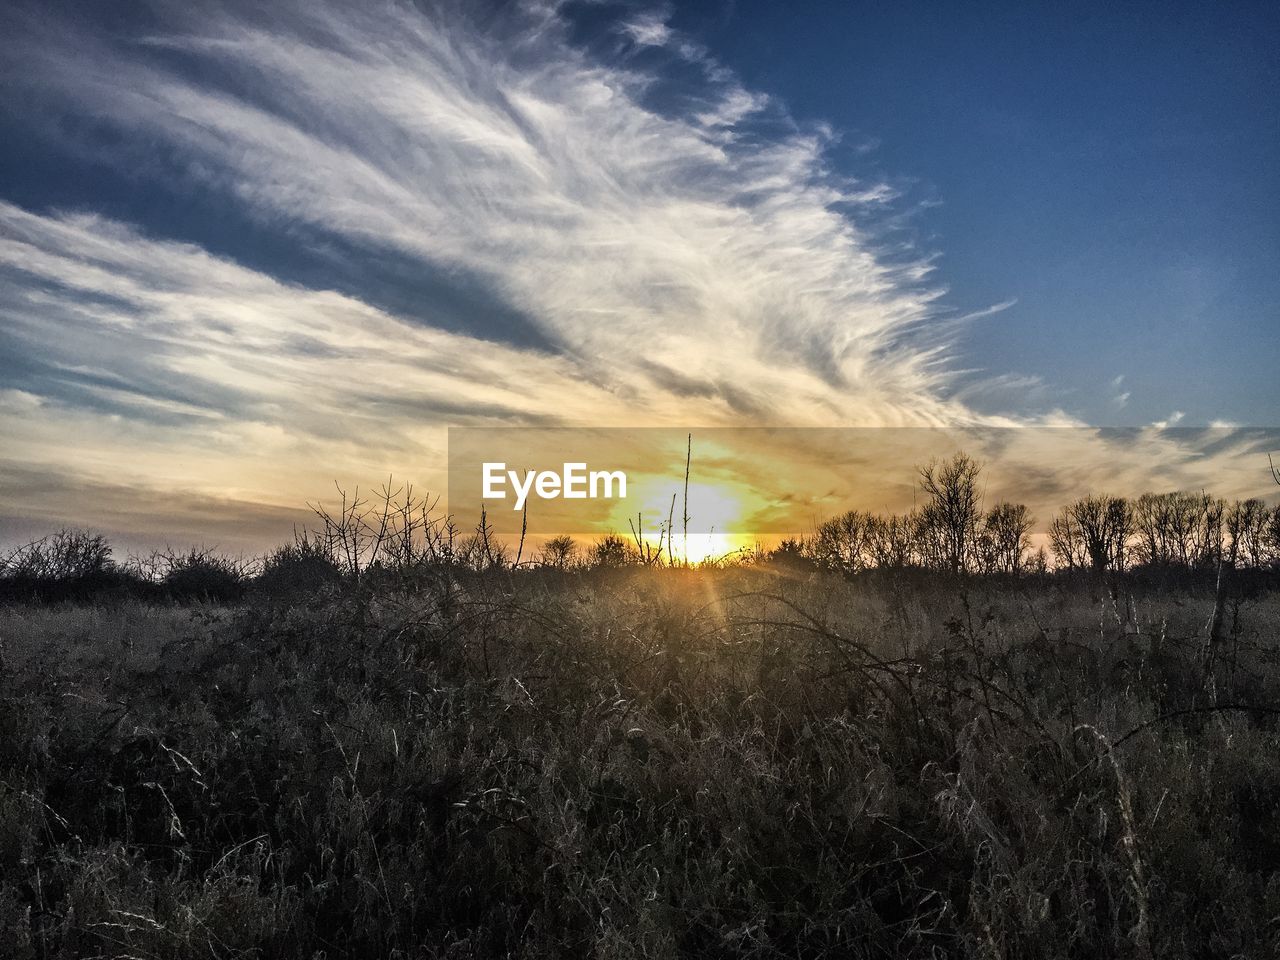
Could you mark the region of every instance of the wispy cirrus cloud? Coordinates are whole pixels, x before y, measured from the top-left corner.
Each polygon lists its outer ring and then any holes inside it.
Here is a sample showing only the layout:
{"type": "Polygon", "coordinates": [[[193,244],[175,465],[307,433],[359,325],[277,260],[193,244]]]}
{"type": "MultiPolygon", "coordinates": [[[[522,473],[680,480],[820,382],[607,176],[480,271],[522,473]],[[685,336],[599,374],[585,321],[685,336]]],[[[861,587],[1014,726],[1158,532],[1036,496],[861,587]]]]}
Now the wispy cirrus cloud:
{"type": "Polygon", "coordinates": [[[1110,387],[1112,394],[1112,404],[1118,408],[1122,408],[1126,406],[1132,394],[1128,389],[1125,389],[1124,384],[1125,379],[1124,375],[1118,375],[1110,382],[1110,387]]]}
{"type": "MultiPolygon", "coordinates": [[[[776,397],[780,373],[803,400],[788,415],[874,422],[949,419],[965,412],[942,398],[946,340],[919,336],[936,310],[924,257],[888,258],[861,227],[856,208],[884,200],[882,185],[840,181],[825,164],[826,132],[797,129],[782,116],[758,117],[767,102],[730,79],[672,92],[665,99],[659,73],[594,58],[571,44],[561,16],[532,5],[482,26],[464,14],[423,14],[411,7],[285,3],[266,13],[231,6],[208,15],[161,7],[160,23],[145,35],[112,43],[59,28],[27,41],[14,62],[68,108],[174,152],[170,172],[198,190],[220,192],[267,223],[337,234],[375,255],[383,250],[478,275],[527,315],[557,352],[573,359],[586,376],[641,395],[660,389],[626,362],[639,351],[654,361],[676,358],[684,374],[712,385],[733,382],[776,397]]],[[[668,42],[649,20],[635,42],[668,42]]]]}

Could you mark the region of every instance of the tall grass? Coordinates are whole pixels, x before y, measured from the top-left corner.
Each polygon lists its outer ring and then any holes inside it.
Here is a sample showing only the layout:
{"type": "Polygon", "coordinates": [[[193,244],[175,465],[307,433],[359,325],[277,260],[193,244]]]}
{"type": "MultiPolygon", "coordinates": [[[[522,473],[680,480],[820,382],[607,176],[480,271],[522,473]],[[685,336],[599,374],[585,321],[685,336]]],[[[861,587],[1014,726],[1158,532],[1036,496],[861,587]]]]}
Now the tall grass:
{"type": "Polygon", "coordinates": [[[75,957],[1215,957],[1280,955],[1280,773],[1275,708],[1280,707],[1280,598],[1184,587],[1175,592],[1097,581],[946,581],[886,576],[857,579],[761,570],[433,571],[254,596],[233,605],[0,608],[0,953],[18,958],[75,957]],[[1217,656],[1205,660],[1206,629],[1219,606],[1217,656]]]}

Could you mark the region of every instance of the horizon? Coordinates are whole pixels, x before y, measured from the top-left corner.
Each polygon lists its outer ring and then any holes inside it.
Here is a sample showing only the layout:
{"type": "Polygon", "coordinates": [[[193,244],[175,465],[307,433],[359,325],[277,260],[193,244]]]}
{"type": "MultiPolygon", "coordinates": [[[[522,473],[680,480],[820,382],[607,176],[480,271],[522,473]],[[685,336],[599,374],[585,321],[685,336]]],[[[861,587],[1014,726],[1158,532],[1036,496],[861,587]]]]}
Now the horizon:
{"type": "MultiPolygon", "coordinates": [[[[450,428],[448,483],[443,494],[391,475],[378,484],[344,488],[335,483],[328,495],[300,506],[285,536],[264,526],[260,540],[231,548],[199,537],[142,539],[91,525],[30,525],[31,536],[0,541],[0,566],[61,535],[102,535],[125,567],[186,554],[228,558],[255,567],[300,538],[325,540],[361,515],[362,538],[414,515],[404,546],[426,550],[434,535],[449,529],[450,542],[480,536],[509,561],[541,566],[548,542],[568,538],[583,556],[597,544],[616,538],[650,561],[668,565],[759,558],[791,542],[806,550],[820,549],[824,531],[852,518],[858,522],[901,519],[918,525],[931,498],[927,474],[962,459],[975,467],[973,536],[978,537],[992,512],[1012,506],[1024,512],[1026,560],[1045,554],[1050,570],[1068,561],[1053,543],[1053,529],[1091,500],[1119,500],[1135,517],[1149,498],[1182,497],[1199,515],[1206,528],[1195,536],[1216,537],[1225,557],[1242,545],[1230,518],[1235,510],[1257,504],[1258,537],[1280,537],[1280,475],[1266,450],[1280,443],[1280,431],[1176,428],[1080,429],[786,428],[753,427],[682,433],[669,428],[450,428]],[[519,469],[481,461],[489,449],[505,449],[518,457],[519,469]],[[1110,486],[1102,489],[1079,484],[1100,470],[1099,456],[1109,462],[1110,486]],[[560,487],[571,474],[577,479],[577,496],[561,498],[560,487]],[[488,489],[500,470],[513,495],[488,489]],[[587,482],[590,474],[607,477],[598,491],[587,482]],[[1162,463],[1165,473],[1151,474],[1150,460],[1162,463]],[[1068,450],[1065,469],[1051,458],[1068,450]],[[822,470],[814,468],[820,449],[826,457],[822,470]],[[535,474],[555,480],[546,490],[535,474]],[[616,470],[591,470],[602,462],[616,470]]],[[[350,551],[331,543],[328,549],[336,561],[350,551]]],[[[1165,535],[1177,538],[1190,533],[1171,529],[1165,535]]]]}

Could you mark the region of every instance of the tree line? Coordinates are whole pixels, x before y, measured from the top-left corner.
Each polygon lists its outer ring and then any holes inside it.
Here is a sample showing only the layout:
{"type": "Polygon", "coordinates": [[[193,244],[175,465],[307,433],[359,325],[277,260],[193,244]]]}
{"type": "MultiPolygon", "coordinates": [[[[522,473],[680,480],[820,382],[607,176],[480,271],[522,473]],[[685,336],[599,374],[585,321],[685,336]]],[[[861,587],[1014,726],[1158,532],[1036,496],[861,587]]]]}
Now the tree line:
{"type": "Polygon", "coordinates": [[[823,569],[852,573],[873,569],[921,569],[958,573],[1015,575],[1054,570],[1118,571],[1139,568],[1209,570],[1221,567],[1264,569],[1280,565],[1280,510],[1257,498],[1229,501],[1204,493],[1147,493],[1135,498],[1089,494],[1068,503],[1049,521],[1046,544],[1033,549],[1034,518],[1024,504],[1003,501],[984,508],[980,486],[981,464],[960,452],[950,459],[920,468],[919,482],[924,504],[905,514],[880,515],[854,509],[820,523],[809,537],[785,540],[772,555],[775,560],[807,562],[823,569]]]}
{"type": "MultiPolygon", "coordinates": [[[[809,536],[785,539],[773,550],[744,551],[695,563],[699,566],[764,563],[853,574],[871,570],[920,570],[956,574],[1019,576],[1057,571],[1280,569],[1280,509],[1255,498],[1229,501],[1203,493],[1149,493],[1133,498],[1089,494],[1068,503],[1050,520],[1044,544],[1034,545],[1035,519],[1025,504],[1002,501],[986,507],[980,485],[981,465],[964,452],[918,469],[922,504],[906,513],[881,515],[853,509],[819,523],[809,536]]],[[[625,567],[687,565],[674,557],[669,530],[655,544],[634,525],[629,538],[612,532],[582,544],[568,536],[553,537],[538,546],[502,543],[483,514],[473,530],[461,529],[449,515],[437,512],[437,500],[388,484],[369,497],[345,494],[334,509],[312,506],[319,524],[263,557],[243,561],[203,547],[114,561],[110,542],[96,533],[68,529],[0,555],[0,599],[85,597],[115,592],[175,599],[236,599],[255,589],[270,595],[307,593],[317,587],[432,568],[481,573],[533,568],[566,571],[625,567]]]]}

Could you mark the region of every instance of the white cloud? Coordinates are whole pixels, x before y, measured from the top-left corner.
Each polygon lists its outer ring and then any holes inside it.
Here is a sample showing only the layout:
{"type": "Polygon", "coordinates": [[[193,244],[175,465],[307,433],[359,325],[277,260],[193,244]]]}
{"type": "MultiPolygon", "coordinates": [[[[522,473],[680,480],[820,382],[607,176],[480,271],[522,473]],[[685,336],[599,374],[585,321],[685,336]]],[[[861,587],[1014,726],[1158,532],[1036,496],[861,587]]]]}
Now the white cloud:
{"type": "Polygon", "coordinates": [[[823,157],[829,134],[796,130],[764,136],[737,130],[766,100],[734,83],[705,83],[692,106],[661,111],[649,102],[660,78],[596,60],[570,46],[558,19],[530,12],[486,33],[461,16],[445,22],[402,6],[280,4],[270,14],[197,13],[170,7],[146,46],[110,44],[67,30],[22,49],[31,80],[57,91],[66,104],[142,139],[175,149],[193,189],[225,193],[271,225],[305,224],[365,246],[480,275],[591,378],[642,400],[654,386],[629,373],[634,353],[678,364],[686,375],[775,398],[787,396],[778,414],[807,421],[931,422],[967,414],[945,399],[947,337],[919,340],[936,311],[927,258],[888,262],[842,204],[886,199],[879,183],[848,184],[832,176],[823,157]],[[187,79],[172,53],[234,79],[225,90],[187,79]]]}
{"type": "Polygon", "coordinates": [[[1154,421],[1151,425],[1152,428],[1159,430],[1169,429],[1175,426],[1184,419],[1185,414],[1181,411],[1173,411],[1169,416],[1162,420],[1154,421]]]}
{"type": "Polygon", "coordinates": [[[672,40],[674,33],[667,23],[667,14],[649,12],[624,23],[623,30],[634,42],[643,46],[664,46],[672,40]]]}

